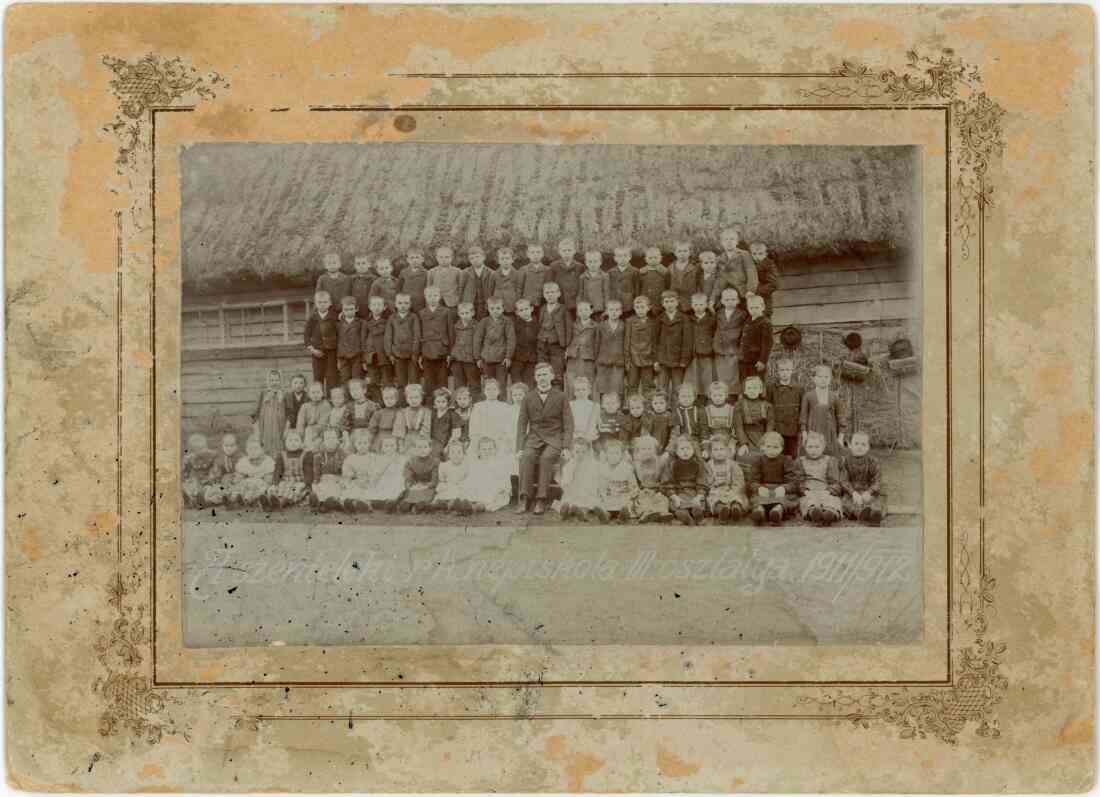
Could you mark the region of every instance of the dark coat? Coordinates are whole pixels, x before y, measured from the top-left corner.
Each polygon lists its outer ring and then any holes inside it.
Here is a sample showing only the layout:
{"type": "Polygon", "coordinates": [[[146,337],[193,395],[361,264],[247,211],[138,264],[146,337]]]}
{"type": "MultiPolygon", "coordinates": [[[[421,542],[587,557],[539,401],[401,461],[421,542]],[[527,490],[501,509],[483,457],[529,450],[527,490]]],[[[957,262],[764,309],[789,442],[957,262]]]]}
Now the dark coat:
{"type": "Polygon", "coordinates": [[[584,270],[583,265],[574,259],[567,263],[559,259],[550,265],[551,281],[556,282],[561,290],[561,297],[560,301],[569,311],[574,311],[580,288],[580,277],[584,270]]]}
{"type": "Polygon", "coordinates": [[[727,318],[725,308],[721,307],[715,311],[715,329],[713,343],[713,347],[715,354],[723,356],[734,356],[739,354],[743,327],[749,316],[742,308],[736,308],[731,317],[727,318]]]}
{"type": "Polygon", "coordinates": [[[559,346],[564,349],[569,344],[572,334],[572,323],[568,312],[565,306],[559,303],[552,314],[545,305],[540,313],[538,341],[559,346]]]}
{"type": "Polygon", "coordinates": [[[572,411],[564,393],[552,387],[544,404],[537,388],[528,392],[520,406],[517,429],[517,451],[522,451],[529,440],[535,447],[548,446],[560,450],[571,446],[574,433],[572,411]]]}
{"type": "Polygon", "coordinates": [[[474,341],[474,350],[477,359],[487,363],[493,364],[512,359],[515,347],[515,334],[512,321],[506,317],[502,316],[498,319],[487,317],[480,320],[475,328],[474,341]]]}
{"type": "Polygon", "coordinates": [[[641,291],[640,272],[630,264],[621,271],[616,264],[607,272],[608,281],[607,290],[607,299],[619,299],[622,303],[624,315],[632,313],[633,301],[641,291]]]}
{"type": "Polygon", "coordinates": [[[323,318],[314,310],[306,324],[304,332],[304,342],[306,346],[324,350],[337,350],[339,335],[339,330],[337,324],[338,313],[334,307],[330,307],[328,312],[323,318]]]}
{"type": "Polygon", "coordinates": [[[692,338],[694,355],[706,357],[713,356],[714,352],[714,337],[716,326],[716,316],[708,309],[701,318],[692,313],[688,316],[693,326],[692,338]]]}
{"type": "Polygon", "coordinates": [[[750,497],[756,494],[760,486],[771,488],[783,486],[789,497],[797,494],[801,480],[799,469],[795,460],[785,455],[781,454],[773,458],[762,456],[757,457],[751,465],[747,488],[750,497]]]}
{"type": "Polygon", "coordinates": [[[515,346],[513,360],[518,362],[531,363],[537,362],[537,346],[539,327],[539,321],[533,316],[528,322],[516,317],[513,322],[515,334],[515,346]]]}
{"type": "Polygon", "coordinates": [[[597,349],[596,360],[598,364],[625,367],[625,337],[626,323],[620,319],[613,332],[610,328],[609,323],[605,321],[599,325],[597,336],[597,349]]]}
{"type": "Polygon", "coordinates": [[[659,325],[657,320],[651,317],[643,317],[633,316],[625,322],[624,343],[626,363],[638,367],[652,367],[657,349],[657,341],[659,330],[659,325]]]}
{"type": "Polygon", "coordinates": [[[390,361],[385,351],[385,332],[387,327],[388,317],[384,314],[377,318],[370,316],[364,319],[361,328],[361,345],[364,363],[370,366],[383,365],[389,365],[390,361]]]}
{"type": "Polygon", "coordinates": [[[448,356],[450,348],[451,330],[454,320],[453,314],[441,304],[434,312],[426,306],[419,311],[421,343],[420,355],[424,358],[430,360],[439,360],[444,359],[448,356]]]}
{"type": "Polygon", "coordinates": [[[480,318],[485,316],[487,312],[486,304],[489,297],[493,295],[495,288],[495,272],[486,266],[480,275],[471,267],[464,270],[460,279],[460,301],[472,304],[475,310],[475,318],[480,318]]]}
{"type": "Polygon", "coordinates": [[[451,327],[451,344],[450,355],[453,361],[468,363],[475,363],[477,358],[474,344],[477,322],[472,320],[468,326],[464,326],[461,321],[455,321],[451,327]]]}
{"type": "Polygon", "coordinates": [[[701,270],[696,264],[692,263],[686,269],[681,270],[674,264],[668,268],[670,289],[675,291],[679,296],[681,311],[687,313],[690,309],[692,295],[701,291],[701,270]]]}
{"type": "Polygon", "coordinates": [[[596,357],[598,324],[590,320],[586,325],[578,321],[574,323],[569,344],[566,349],[566,356],[571,359],[594,361],[596,357]]]}
{"type": "Polygon", "coordinates": [[[692,357],[693,347],[692,335],[693,331],[693,326],[684,313],[678,312],[674,319],[670,319],[666,313],[662,313],[658,319],[659,328],[655,355],[655,359],[660,365],[668,367],[686,367],[692,357]]]}
{"type": "Polygon", "coordinates": [[[409,268],[403,269],[398,278],[399,286],[399,292],[408,294],[411,299],[411,307],[414,312],[419,312],[425,305],[424,293],[427,283],[427,270],[422,267],[414,270],[409,268]]]}
{"type": "Polygon", "coordinates": [[[765,315],[757,319],[748,319],[743,326],[740,347],[740,362],[754,364],[759,361],[767,364],[773,341],[773,333],[771,323],[765,315]]]}
{"type": "Polygon", "coordinates": [[[342,358],[347,357],[354,357],[360,354],[362,349],[362,322],[360,318],[353,318],[350,322],[341,317],[337,320],[338,328],[338,335],[337,356],[342,358]]]}
{"type": "Polygon", "coordinates": [[[410,359],[418,357],[420,352],[420,321],[418,316],[410,311],[404,319],[395,313],[388,319],[385,332],[385,352],[392,359],[410,359]]]}
{"type": "Polygon", "coordinates": [[[339,308],[344,297],[352,294],[352,280],[351,276],[341,271],[337,271],[335,275],[331,275],[327,272],[320,275],[316,284],[316,292],[326,291],[330,296],[333,308],[339,308]]]}
{"type": "Polygon", "coordinates": [[[650,301],[652,312],[659,312],[661,307],[661,295],[669,286],[669,276],[668,269],[663,266],[659,266],[655,269],[650,270],[648,266],[639,270],[639,282],[640,290],[650,301]]]}
{"type": "Polygon", "coordinates": [[[803,388],[794,384],[784,385],[777,382],[770,384],[767,389],[768,401],[772,404],[776,430],[782,435],[790,437],[798,435],[800,427],[800,416],[803,392],[803,388]]]}

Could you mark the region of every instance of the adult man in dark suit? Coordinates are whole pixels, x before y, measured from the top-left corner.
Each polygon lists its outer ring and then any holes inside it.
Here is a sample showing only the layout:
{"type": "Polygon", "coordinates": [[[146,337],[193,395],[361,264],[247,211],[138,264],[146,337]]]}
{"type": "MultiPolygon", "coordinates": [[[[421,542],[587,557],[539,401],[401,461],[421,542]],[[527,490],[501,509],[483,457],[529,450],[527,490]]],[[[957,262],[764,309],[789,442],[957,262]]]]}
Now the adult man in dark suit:
{"type": "Polygon", "coordinates": [[[568,455],[573,436],[573,421],[572,412],[563,392],[551,386],[555,373],[550,363],[542,362],[535,367],[536,389],[529,392],[520,407],[516,450],[521,452],[520,496],[520,513],[533,510],[534,515],[542,515],[545,511],[550,480],[562,454],[568,455]],[[537,493],[532,494],[538,468],[537,493]]]}

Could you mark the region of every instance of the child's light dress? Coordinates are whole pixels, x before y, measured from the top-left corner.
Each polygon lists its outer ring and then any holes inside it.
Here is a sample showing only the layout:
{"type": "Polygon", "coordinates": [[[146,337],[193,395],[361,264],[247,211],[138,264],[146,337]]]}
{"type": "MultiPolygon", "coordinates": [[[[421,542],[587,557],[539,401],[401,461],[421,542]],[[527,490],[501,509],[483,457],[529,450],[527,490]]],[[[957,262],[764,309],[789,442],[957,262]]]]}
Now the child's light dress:
{"type": "Polygon", "coordinates": [[[714,513],[716,506],[721,505],[729,506],[738,505],[743,512],[748,508],[748,502],[743,471],[739,464],[732,457],[719,462],[710,459],[707,464],[708,479],[710,488],[707,498],[707,509],[714,513]]]}
{"type": "Polygon", "coordinates": [[[593,455],[571,457],[563,466],[561,474],[562,495],[559,506],[567,505],[584,510],[594,509],[600,506],[599,488],[600,484],[600,463],[593,455]]]}
{"type": "Polygon", "coordinates": [[[314,451],[320,448],[322,437],[322,432],[332,413],[332,408],[328,401],[322,400],[318,402],[309,401],[301,406],[296,425],[297,430],[303,441],[303,449],[307,451],[314,451]]]}
{"type": "Polygon", "coordinates": [[[271,486],[275,465],[273,458],[265,454],[255,461],[245,456],[238,460],[236,470],[240,478],[235,486],[235,495],[246,504],[254,504],[271,486]]]}
{"type": "Polygon", "coordinates": [[[629,514],[639,493],[638,481],[633,468],[628,460],[624,458],[614,466],[602,462],[600,469],[600,501],[602,508],[609,512],[625,512],[629,514]]]}
{"type": "Polygon", "coordinates": [[[370,486],[367,492],[367,501],[394,501],[400,498],[405,489],[404,474],[404,458],[396,454],[391,456],[379,455],[373,458],[370,482],[370,486]]]}
{"type": "Polygon", "coordinates": [[[478,442],[483,437],[488,437],[494,440],[497,454],[508,456],[514,454],[516,440],[518,419],[518,409],[513,420],[513,408],[504,402],[484,400],[475,404],[472,409],[469,421],[469,436],[471,453],[476,455],[478,442]]]}
{"type": "Polygon", "coordinates": [[[633,465],[639,488],[634,504],[634,515],[640,519],[656,515],[667,515],[669,511],[669,504],[667,496],[661,490],[661,475],[668,458],[668,454],[659,454],[651,459],[640,459],[635,456],[633,465]]]}
{"type": "Polygon", "coordinates": [[[469,500],[465,493],[467,480],[470,469],[468,461],[464,459],[460,464],[448,460],[440,463],[438,475],[439,480],[434,499],[438,502],[458,500],[469,500]]]}
{"type": "Polygon", "coordinates": [[[509,458],[498,455],[488,459],[476,458],[470,465],[463,489],[464,495],[460,496],[465,500],[484,505],[486,511],[491,512],[501,509],[511,502],[511,463],[509,458]]]}
{"type": "Polygon", "coordinates": [[[833,494],[832,489],[839,489],[839,471],[836,458],[827,455],[823,455],[813,460],[807,456],[800,457],[798,461],[803,473],[802,494],[799,508],[804,516],[812,509],[823,509],[842,514],[842,502],[839,496],[833,494]]]}
{"type": "Polygon", "coordinates": [[[575,399],[569,402],[573,418],[574,438],[581,438],[594,443],[598,436],[598,426],[599,406],[593,401],[586,399],[575,399]]]}
{"type": "Polygon", "coordinates": [[[264,451],[276,457],[283,449],[283,435],[287,420],[285,416],[285,395],[282,389],[264,389],[259,397],[255,414],[256,432],[264,451]]]}
{"type": "Polygon", "coordinates": [[[345,458],[342,468],[342,478],[343,486],[341,497],[344,502],[348,500],[365,502],[369,501],[371,469],[372,461],[374,457],[370,454],[352,453],[345,458]]]}

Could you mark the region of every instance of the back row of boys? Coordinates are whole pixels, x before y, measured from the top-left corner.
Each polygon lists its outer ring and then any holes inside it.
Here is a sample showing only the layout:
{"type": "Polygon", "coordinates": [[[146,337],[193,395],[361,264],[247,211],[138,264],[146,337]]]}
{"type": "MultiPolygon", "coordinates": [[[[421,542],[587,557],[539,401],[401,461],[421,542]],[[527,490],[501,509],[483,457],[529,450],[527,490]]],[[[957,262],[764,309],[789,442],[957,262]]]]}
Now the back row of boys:
{"type": "Polygon", "coordinates": [[[497,250],[497,270],[487,267],[481,247],[468,248],[469,269],[455,267],[449,246],[436,249],[437,266],[424,270],[420,251],[407,253],[407,265],[396,278],[389,258],[377,259],[372,273],[369,257],[356,258],[354,276],[341,272],[338,255],[326,255],[314,298],[315,308],[305,327],[305,345],[313,359],[314,378],[329,388],[366,375],[374,394],[385,384],[403,385],[420,381],[428,388],[467,386],[475,390],[484,376],[531,385],[536,361],[548,361],[554,366],[555,381],[569,388],[574,377],[584,375],[594,383],[597,392],[650,391],[655,377],[659,387],[673,395],[686,376],[697,384],[701,395],[715,378],[729,383],[736,397],[741,379],[765,369],[771,344],[771,298],[779,283],[779,273],[764,244],[754,243],[749,253],[738,249],[740,234],[732,229],[722,231],[723,256],[705,250],[693,264],[690,243],[675,243],[675,261],[666,268],[659,248],[646,249],[644,268],[633,268],[629,246],[614,249],[615,265],[604,271],[602,252],[587,250],[583,267],[575,258],[575,243],[566,237],[558,245],[559,259],[547,267],[540,243],[527,246],[528,265],[513,269],[513,252],[508,246],[497,250]]]}

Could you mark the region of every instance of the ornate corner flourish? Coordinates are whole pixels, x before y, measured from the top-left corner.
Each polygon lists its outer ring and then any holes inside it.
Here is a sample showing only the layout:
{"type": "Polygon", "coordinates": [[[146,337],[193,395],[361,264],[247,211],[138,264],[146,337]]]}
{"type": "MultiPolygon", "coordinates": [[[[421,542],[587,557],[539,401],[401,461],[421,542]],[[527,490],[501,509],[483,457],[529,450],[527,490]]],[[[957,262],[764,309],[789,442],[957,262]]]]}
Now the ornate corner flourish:
{"type": "MultiPolygon", "coordinates": [[[[923,690],[909,689],[886,691],[879,689],[843,690],[798,698],[795,703],[833,713],[841,712],[858,727],[869,728],[875,721],[899,727],[901,738],[916,739],[932,736],[953,746],[968,723],[975,722],[978,737],[998,738],[1001,732],[994,710],[1007,693],[1008,681],[999,671],[1006,644],[987,639],[989,616],[994,610],[995,579],[988,574],[982,560],[970,553],[965,530],[954,534],[954,544],[958,591],[952,610],[970,635],[971,644],[952,647],[957,664],[949,687],[923,690]]],[[[993,188],[988,178],[990,163],[1004,152],[1003,108],[983,91],[980,71],[946,48],[934,57],[911,50],[906,53],[907,68],[900,72],[891,69],[877,70],[856,61],[846,60],[832,70],[829,80],[799,92],[803,97],[821,101],[865,102],[912,106],[932,103],[946,105],[956,146],[952,148],[955,201],[953,216],[962,256],[968,259],[978,223],[992,203],[993,188]]]]}
{"type": "MultiPolygon", "coordinates": [[[[139,554],[127,565],[129,555],[119,524],[118,572],[106,589],[112,614],[94,640],[94,649],[101,671],[93,683],[93,693],[104,703],[97,728],[103,737],[127,734],[133,739],[156,745],[164,736],[178,734],[187,739],[187,729],[177,725],[167,709],[178,701],[156,688],[145,664],[145,651],[151,644],[151,611],[147,598],[147,558],[139,554]]],[[[134,63],[105,54],[100,60],[113,74],[108,85],[118,104],[112,120],[101,129],[116,138],[119,146],[115,161],[117,175],[129,178],[131,197],[130,215],[136,228],[144,227],[138,219],[149,207],[138,178],[147,169],[146,156],[151,155],[151,109],[216,97],[218,90],[229,89],[228,81],[218,72],[201,73],[179,57],[165,58],[149,53],[134,63]]],[[[119,512],[122,516],[122,451],[120,431],[118,457],[119,512]]],[[[119,303],[121,309],[122,266],[121,218],[119,214],[119,303]]],[[[122,322],[119,318],[118,346],[122,352],[122,322]]],[[[121,417],[124,403],[120,385],[118,408],[121,417]]]]}
{"type": "Polygon", "coordinates": [[[171,105],[181,100],[214,99],[219,89],[229,89],[229,83],[220,73],[212,71],[204,74],[178,57],[166,59],[151,53],[133,63],[108,55],[102,56],[102,62],[114,75],[109,84],[119,106],[113,119],[104,129],[118,138],[121,144],[116,160],[116,166],[120,174],[136,165],[137,154],[146,144],[144,134],[149,110],[154,107],[171,105]]]}
{"type": "Polygon", "coordinates": [[[906,52],[907,69],[901,72],[890,69],[877,71],[857,61],[847,60],[831,70],[833,78],[812,88],[800,90],[801,96],[825,102],[855,100],[903,105],[914,105],[937,99],[950,106],[952,125],[959,144],[954,151],[956,177],[953,186],[957,200],[954,216],[963,257],[969,257],[978,217],[984,208],[992,205],[993,188],[987,178],[990,161],[1002,154],[1005,146],[1003,128],[1004,109],[984,92],[979,70],[966,62],[951,49],[946,48],[936,57],[921,54],[914,50],[906,52]]]}

